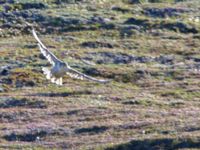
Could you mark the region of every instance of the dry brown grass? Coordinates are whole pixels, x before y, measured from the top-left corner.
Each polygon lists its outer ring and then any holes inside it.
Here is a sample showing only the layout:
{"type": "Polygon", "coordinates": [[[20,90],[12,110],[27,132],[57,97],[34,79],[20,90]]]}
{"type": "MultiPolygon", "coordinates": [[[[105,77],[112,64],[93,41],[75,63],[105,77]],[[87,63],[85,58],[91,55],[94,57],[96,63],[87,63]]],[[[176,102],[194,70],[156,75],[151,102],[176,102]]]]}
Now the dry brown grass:
{"type": "MultiPolygon", "coordinates": [[[[92,68],[96,69],[98,73],[89,72],[91,76],[110,78],[114,80],[107,84],[99,84],[86,81],[80,81],[65,77],[64,82],[64,86],[59,87],[48,82],[41,73],[41,66],[48,66],[46,60],[43,60],[32,36],[30,35],[15,36],[14,38],[1,38],[0,59],[1,66],[11,65],[9,75],[0,76],[0,85],[7,90],[0,92],[0,149],[63,149],[105,149],[109,147],[111,149],[129,149],[134,148],[153,149],[200,148],[199,142],[200,138],[200,110],[199,73],[187,66],[194,65],[198,65],[200,55],[199,50],[200,43],[197,35],[180,33],[172,31],[159,29],[135,32],[129,37],[120,37],[120,25],[129,18],[134,16],[141,15],[140,9],[148,7],[164,7],[160,4],[128,5],[123,2],[110,1],[101,1],[103,4],[95,3],[95,5],[88,3],[81,5],[72,5],[43,10],[46,13],[51,10],[51,14],[70,13],[73,17],[81,11],[81,15],[87,18],[87,14],[93,15],[97,14],[104,17],[111,18],[117,27],[112,29],[107,29],[89,30],[57,33],[45,35],[40,33],[40,36],[46,45],[51,48],[56,55],[62,58],[74,67],[82,71],[92,68]],[[108,52],[112,54],[119,54],[134,55],[141,59],[141,55],[149,58],[153,58],[166,55],[173,55],[173,63],[161,63],[158,61],[144,63],[139,60],[128,63],[115,64],[113,63],[101,63],[91,66],[81,63],[80,58],[88,57],[88,53],[94,53],[104,52],[108,52]],[[112,48],[101,47],[93,48],[85,47],[81,44],[90,41],[112,43],[112,48]],[[130,10],[125,13],[117,12],[110,9],[114,5],[125,8],[130,10]],[[171,67],[172,65],[180,62],[184,62],[183,66],[171,67]],[[91,11],[94,6],[97,11],[91,11]],[[136,7],[139,11],[133,11],[136,7]],[[17,82],[22,84],[17,86],[17,82]],[[65,54],[69,51],[69,55],[65,54]],[[11,79],[12,83],[8,83],[11,79]],[[150,147],[142,147],[146,145],[150,147]]],[[[153,19],[142,14],[141,18],[145,18],[155,23],[153,19]]],[[[187,14],[180,17],[187,20],[187,14]]],[[[178,3],[177,8],[181,5],[187,5],[184,3],[178,3]]],[[[173,8],[177,5],[167,4],[173,8]]],[[[171,18],[170,22],[176,20],[176,18],[171,18]]],[[[199,24],[195,26],[199,29],[199,24]]],[[[196,9],[197,6],[191,6],[196,9]]],[[[94,62],[97,60],[90,60],[94,62]]]]}

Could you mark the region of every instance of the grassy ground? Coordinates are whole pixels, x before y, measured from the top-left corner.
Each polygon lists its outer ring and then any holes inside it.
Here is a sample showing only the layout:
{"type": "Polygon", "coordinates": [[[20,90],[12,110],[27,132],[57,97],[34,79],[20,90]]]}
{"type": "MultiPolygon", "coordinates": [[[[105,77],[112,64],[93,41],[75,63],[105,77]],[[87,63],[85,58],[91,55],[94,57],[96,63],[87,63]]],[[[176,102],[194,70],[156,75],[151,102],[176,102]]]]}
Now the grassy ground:
{"type": "Polygon", "coordinates": [[[66,76],[62,87],[57,86],[46,80],[41,70],[41,66],[48,66],[47,61],[41,57],[37,44],[29,32],[22,33],[15,28],[0,28],[1,35],[0,42],[1,67],[10,66],[8,73],[0,76],[0,88],[4,88],[0,95],[0,149],[44,149],[48,148],[63,149],[187,149],[200,149],[200,87],[199,72],[194,70],[199,69],[200,24],[195,18],[199,17],[199,1],[197,0],[176,3],[147,3],[135,5],[126,3],[122,1],[106,0],[99,0],[72,4],[64,4],[60,6],[49,3],[47,8],[34,10],[43,15],[50,17],[52,22],[45,26],[45,22],[34,21],[41,40],[59,57],[63,59],[73,67],[92,76],[113,79],[110,83],[102,84],[72,79],[66,76]],[[163,8],[186,9],[187,11],[178,15],[166,16],[152,16],[145,13],[148,8],[163,8]],[[100,17],[100,21],[83,24],[82,23],[70,26],[63,24],[57,17],[66,17],[90,20],[100,17]],[[177,21],[189,27],[183,31],[183,27],[176,26],[177,21]],[[85,65],[81,60],[86,60],[97,65],[85,65]],[[18,33],[12,36],[12,29],[18,33]],[[131,18],[136,20],[129,22],[131,18]],[[168,27],[172,24],[172,28],[168,27]]]}

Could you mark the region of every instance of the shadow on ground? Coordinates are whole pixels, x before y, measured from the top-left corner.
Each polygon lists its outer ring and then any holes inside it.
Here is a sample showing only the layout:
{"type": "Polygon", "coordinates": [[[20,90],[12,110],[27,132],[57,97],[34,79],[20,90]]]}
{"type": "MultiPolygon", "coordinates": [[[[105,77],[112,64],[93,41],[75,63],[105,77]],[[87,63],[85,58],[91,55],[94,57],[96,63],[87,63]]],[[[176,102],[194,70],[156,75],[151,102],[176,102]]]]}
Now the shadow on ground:
{"type": "Polygon", "coordinates": [[[107,150],[134,150],[132,149],[139,150],[147,150],[145,149],[152,150],[158,150],[163,149],[172,150],[176,149],[191,148],[200,148],[200,144],[199,140],[186,139],[180,140],[182,139],[171,139],[165,138],[163,139],[153,139],[137,140],[133,140],[127,143],[122,144],[112,147],[104,149],[107,150]]]}
{"type": "Polygon", "coordinates": [[[75,96],[80,95],[89,95],[93,94],[91,91],[83,90],[79,91],[75,91],[67,92],[53,92],[39,93],[29,94],[25,96],[32,96],[47,97],[64,97],[73,96],[77,95],[75,96]]]}
{"type": "Polygon", "coordinates": [[[106,131],[107,129],[108,131],[108,127],[104,126],[95,126],[88,128],[84,128],[76,129],[75,132],[77,134],[88,133],[93,134],[102,133],[106,131]]]}
{"type": "Polygon", "coordinates": [[[5,100],[1,100],[0,104],[0,108],[6,108],[21,107],[36,108],[47,108],[47,104],[46,106],[45,102],[37,100],[34,100],[33,98],[33,100],[25,98],[20,99],[12,98],[6,98],[5,100]]]}

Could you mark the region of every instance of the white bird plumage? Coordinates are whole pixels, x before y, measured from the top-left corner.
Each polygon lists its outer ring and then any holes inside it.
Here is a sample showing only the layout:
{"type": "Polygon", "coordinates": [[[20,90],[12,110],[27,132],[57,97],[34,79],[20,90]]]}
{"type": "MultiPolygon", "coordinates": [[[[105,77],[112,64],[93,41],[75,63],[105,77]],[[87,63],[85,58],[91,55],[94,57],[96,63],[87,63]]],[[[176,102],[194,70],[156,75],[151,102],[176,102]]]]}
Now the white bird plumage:
{"type": "Polygon", "coordinates": [[[69,75],[70,77],[83,80],[84,78],[89,80],[101,83],[105,83],[110,81],[111,80],[107,80],[97,79],[82,73],[72,68],[67,64],[69,63],[64,62],[59,59],[50,51],[48,49],[41,41],[37,35],[33,27],[32,29],[32,33],[34,37],[38,43],[38,46],[41,52],[48,61],[52,64],[52,68],[50,70],[47,68],[42,68],[43,72],[48,80],[51,80],[52,83],[55,83],[59,85],[62,85],[63,83],[62,79],[65,74],[69,75]]]}

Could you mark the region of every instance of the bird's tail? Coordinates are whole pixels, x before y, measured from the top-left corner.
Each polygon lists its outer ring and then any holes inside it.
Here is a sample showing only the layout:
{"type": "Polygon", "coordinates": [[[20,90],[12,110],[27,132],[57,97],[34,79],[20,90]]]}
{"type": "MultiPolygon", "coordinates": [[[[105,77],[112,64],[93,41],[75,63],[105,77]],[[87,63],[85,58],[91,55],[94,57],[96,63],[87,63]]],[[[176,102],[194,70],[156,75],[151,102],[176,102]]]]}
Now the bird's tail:
{"type": "Polygon", "coordinates": [[[52,76],[51,72],[48,68],[44,67],[43,66],[42,70],[44,74],[45,74],[47,79],[50,80],[51,80],[52,83],[56,83],[58,85],[62,85],[63,83],[62,78],[56,78],[52,76]]]}
{"type": "Polygon", "coordinates": [[[62,86],[63,84],[62,78],[53,78],[55,77],[51,78],[51,82],[56,84],[62,86]]]}

